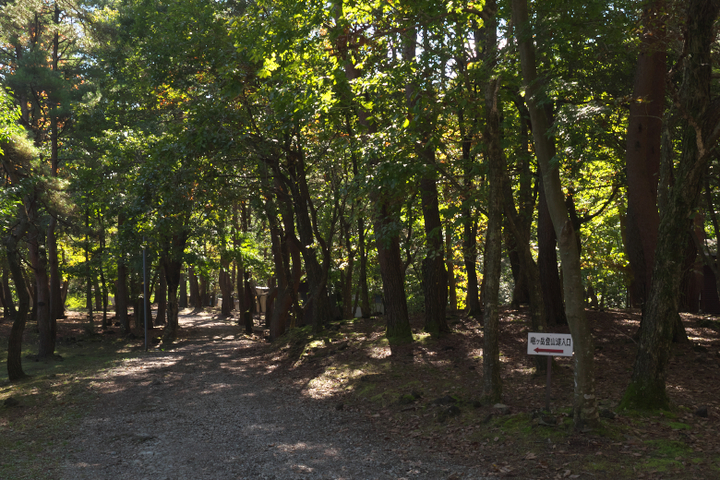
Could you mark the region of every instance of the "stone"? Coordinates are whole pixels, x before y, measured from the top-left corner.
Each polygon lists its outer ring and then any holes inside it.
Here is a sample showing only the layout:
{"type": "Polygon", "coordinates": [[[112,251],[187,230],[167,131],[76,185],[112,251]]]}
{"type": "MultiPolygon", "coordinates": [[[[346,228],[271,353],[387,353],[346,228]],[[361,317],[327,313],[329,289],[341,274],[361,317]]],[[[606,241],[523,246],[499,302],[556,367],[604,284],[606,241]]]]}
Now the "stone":
{"type": "Polygon", "coordinates": [[[506,405],[499,403],[494,405],[493,404],[493,408],[497,410],[500,414],[505,415],[511,414],[510,413],[510,407],[506,405]]]}
{"type": "Polygon", "coordinates": [[[543,415],[538,418],[538,423],[539,425],[550,426],[557,426],[558,422],[557,418],[553,416],[549,415],[543,415]]]}

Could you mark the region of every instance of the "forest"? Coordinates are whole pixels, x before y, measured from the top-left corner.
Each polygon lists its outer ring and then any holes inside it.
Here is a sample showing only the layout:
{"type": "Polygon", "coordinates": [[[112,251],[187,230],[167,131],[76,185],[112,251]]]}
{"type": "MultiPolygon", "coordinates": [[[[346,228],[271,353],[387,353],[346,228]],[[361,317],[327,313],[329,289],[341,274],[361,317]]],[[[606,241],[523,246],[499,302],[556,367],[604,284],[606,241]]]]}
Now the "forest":
{"type": "Polygon", "coordinates": [[[720,112],[719,0],[327,0],[2,0],[0,4],[0,155],[3,187],[0,196],[0,303],[12,329],[7,342],[9,380],[23,380],[22,332],[37,325],[39,359],[55,356],[58,322],[72,309],[87,312],[87,329],[107,329],[116,321],[125,334],[146,320],[161,331],[164,346],[177,340],[179,309],[217,305],[249,333],[260,296],[270,340],[304,325],[319,333],[333,320],[382,315],[390,346],[414,342],[409,318],[421,315],[424,331],[438,339],[451,332],[448,315],[463,311],[483,326],[483,397],[492,402],[502,398],[499,316],[502,305],[528,305],[531,332],[547,332],[566,324],[574,342],[574,428],[597,426],[595,346],[587,309],[640,309],[642,317],[632,375],[621,402],[625,408],[669,408],[666,378],[673,342],[688,342],[680,312],[720,313],[720,272],[717,258],[720,112]],[[154,317],[146,312],[146,299],[156,305],[154,317]]]}

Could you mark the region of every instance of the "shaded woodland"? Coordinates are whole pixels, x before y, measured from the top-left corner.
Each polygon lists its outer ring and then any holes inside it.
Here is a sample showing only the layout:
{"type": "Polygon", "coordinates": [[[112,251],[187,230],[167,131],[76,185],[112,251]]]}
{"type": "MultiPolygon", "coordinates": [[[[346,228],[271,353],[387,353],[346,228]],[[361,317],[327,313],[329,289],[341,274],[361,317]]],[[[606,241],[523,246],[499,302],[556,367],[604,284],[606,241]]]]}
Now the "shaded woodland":
{"type": "Polygon", "coordinates": [[[598,425],[596,342],[586,309],[640,308],[637,357],[621,403],[626,408],[669,408],[666,380],[672,343],[689,341],[679,312],[720,313],[717,200],[720,195],[717,145],[720,134],[718,23],[720,0],[576,1],[268,1],[126,0],[94,2],[17,0],[0,3],[0,142],[3,179],[0,214],[3,241],[0,298],[9,333],[7,368],[11,381],[24,378],[21,358],[23,330],[38,326],[38,359],[55,356],[58,322],[70,308],[85,310],[89,330],[118,322],[124,334],[141,325],[162,329],[163,344],[177,340],[180,308],[220,305],[249,334],[258,308],[272,341],[303,325],[320,334],[333,320],[381,315],[390,346],[415,342],[409,317],[421,314],[424,331],[438,339],[452,332],[447,317],[463,310],[483,327],[483,401],[493,403],[502,397],[500,306],[527,305],[530,331],[548,331],[567,324],[575,345],[573,420],[577,430],[598,425]],[[158,306],[154,316],[146,318],[150,301],[158,306]]]}

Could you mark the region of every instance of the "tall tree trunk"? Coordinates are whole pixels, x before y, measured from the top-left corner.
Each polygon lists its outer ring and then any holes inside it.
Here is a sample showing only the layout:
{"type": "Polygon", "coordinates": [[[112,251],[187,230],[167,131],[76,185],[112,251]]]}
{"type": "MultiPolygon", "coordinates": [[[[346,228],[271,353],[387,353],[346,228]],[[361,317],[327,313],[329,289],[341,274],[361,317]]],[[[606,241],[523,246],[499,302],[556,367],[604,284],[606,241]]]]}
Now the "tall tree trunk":
{"type": "Polygon", "coordinates": [[[18,308],[14,315],[14,319],[8,342],[8,348],[7,367],[9,380],[13,382],[27,377],[22,368],[22,338],[26,323],[30,304],[30,300],[26,288],[22,270],[20,254],[18,250],[18,242],[27,229],[28,223],[21,213],[20,222],[5,239],[6,253],[9,269],[13,279],[18,300],[18,308]]]}
{"type": "Polygon", "coordinates": [[[512,17],[516,28],[523,80],[526,89],[535,147],[542,175],[547,205],[558,242],[563,270],[563,281],[566,315],[574,343],[574,379],[575,388],[573,412],[575,429],[581,429],[586,426],[595,427],[598,423],[597,399],[595,393],[594,362],[594,345],[591,330],[586,318],[584,308],[584,294],[577,238],[565,204],[565,198],[560,181],[558,165],[552,163],[552,142],[548,134],[550,125],[546,114],[540,106],[543,99],[536,68],[535,53],[532,31],[529,23],[528,0],[512,0],[512,17]]]}
{"type": "Polygon", "coordinates": [[[360,297],[360,304],[361,314],[363,318],[369,318],[371,314],[371,310],[369,296],[369,291],[367,279],[367,251],[365,225],[364,219],[360,218],[358,221],[358,234],[359,256],[360,265],[359,266],[359,276],[358,281],[360,297]]]}
{"type": "Polygon", "coordinates": [[[627,182],[627,252],[638,300],[644,305],[650,286],[659,225],[659,215],[657,202],[661,152],[662,120],[665,102],[666,50],[665,6],[667,0],[654,0],[646,3],[643,14],[643,25],[633,91],[633,101],[630,105],[628,122],[626,156],[627,182]]]}
{"type": "Polygon", "coordinates": [[[228,317],[232,315],[232,310],[234,309],[232,293],[233,287],[230,271],[230,259],[227,257],[221,260],[221,267],[219,275],[219,284],[223,298],[222,300],[221,313],[223,316],[228,317]]]}
{"type": "MultiPolygon", "coordinates": [[[[422,267],[425,319],[424,329],[432,335],[437,336],[450,331],[446,318],[446,311],[448,294],[447,279],[444,257],[443,230],[439,212],[438,195],[436,181],[435,148],[431,140],[433,127],[430,120],[419,115],[414,117],[418,100],[419,90],[413,79],[405,87],[406,103],[409,117],[413,117],[411,125],[421,144],[417,148],[417,154],[423,165],[424,170],[419,181],[419,185],[426,240],[426,256],[423,260],[422,267]]],[[[414,62],[416,57],[417,30],[414,26],[407,29],[403,37],[403,61],[414,62]]]]}
{"type": "Polygon", "coordinates": [[[446,250],[446,265],[448,281],[448,310],[454,314],[457,313],[458,307],[458,303],[456,287],[455,266],[453,261],[452,238],[452,225],[449,221],[445,228],[446,236],[445,234],[446,250]]]}
{"type": "Polygon", "coordinates": [[[184,270],[182,274],[181,272],[180,288],[178,304],[180,309],[187,308],[189,303],[188,300],[188,294],[187,275],[184,270]]]}
{"type": "Polygon", "coordinates": [[[340,220],[341,235],[344,245],[347,257],[346,267],[342,272],[344,276],[342,284],[343,310],[343,319],[350,319],[354,317],[353,304],[353,279],[354,267],[355,251],[352,247],[350,224],[343,216],[340,220]]]}
{"type": "MultiPolygon", "coordinates": [[[[168,291],[167,282],[167,278],[161,261],[159,265],[159,275],[158,286],[154,298],[157,305],[157,313],[154,324],[158,326],[166,324],[168,291]]],[[[178,306],[179,308],[179,301],[178,306]]]]}
{"type": "Polygon", "coordinates": [[[672,169],[674,181],[667,191],[666,200],[661,203],[660,219],[651,285],[642,321],[640,341],[631,379],[622,402],[622,406],[647,409],[668,408],[669,404],[665,382],[672,338],[678,315],[678,306],[682,276],[683,258],[677,253],[683,251],[686,245],[688,231],[692,228],[693,213],[698,204],[700,191],[708,160],[717,142],[720,125],[718,121],[718,102],[713,102],[710,93],[712,74],[711,48],[715,39],[714,24],[720,10],[720,0],[689,0],[687,4],[686,52],[683,70],[684,78],[678,103],[684,117],[683,122],[680,158],[672,169]]]}
{"type": "Polygon", "coordinates": [[[99,253],[100,259],[99,271],[100,281],[100,287],[102,302],[102,310],[103,314],[102,321],[102,329],[105,330],[110,326],[107,315],[108,311],[108,296],[109,294],[103,266],[103,260],[105,245],[105,235],[102,231],[100,251],[99,253]]]}
{"type": "Polygon", "coordinates": [[[300,251],[304,261],[308,284],[310,291],[309,301],[312,306],[312,319],[313,331],[319,333],[332,318],[327,289],[329,262],[327,257],[329,253],[325,247],[326,240],[320,236],[314,228],[311,216],[312,202],[308,189],[306,179],[306,170],[304,160],[304,153],[301,148],[298,152],[291,152],[288,159],[288,169],[291,174],[291,180],[288,186],[292,194],[292,206],[295,210],[300,251]],[[322,265],[318,259],[318,252],[324,257],[322,265]],[[321,248],[311,247],[315,244],[319,244],[321,248]]]}
{"type": "Polygon", "coordinates": [[[28,249],[30,262],[35,274],[36,304],[36,316],[38,324],[39,334],[39,348],[38,355],[40,359],[50,357],[54,354],[55,349],[56,329],[56,323],[55,319],[51,319],[50,310],[50,300],[49,279],[47,273],[47,259],[45,254],[45,250],[42,246],[44,236],[40,230],[34,226],[29,229],[28,238],[28,249]]]}
{"type": "Polygon", "coordinates": [[[195,273],[194,266],[190,265],[188,269],[188,273],[190,288],[190,293],[189,304],[196,310],[202,310],[202,303],[200,297],[200,292],[198,278],[195,273]]]}
{"type": "MultiPolygon", "coordinates": [[[[273,340],[284,334],[287,325],[293,297],[290,291],[289,272],[288,264],[289,262],[289,256],[287,240],[289,238],[287,230],[283,233],[276,219],[277,217],[269,212],[274,212],[274,202],[270,201],[266,201],[266,207],[269,213],[268,217],[271,235],[273,258],[275,266],[275,274],[278,283],[275,297],[272,308],[272,315],[269,319],[270,338],[273,340]]],[[[284,219],[286,226],[292,228],[292,220],[286,216],[290,213],[286,212],[284,219]]]]}
{"type": "MultiPolygon", "coordinates": [[[[478,225],[476,217],[472,214],[470,193],[467,193],[463,199],[461,207],[463,226],[462,254],[467,280],[466,297],[465,301],[467,314],[472,317],[478,317],[483,312],[479,297],[479,287],[477,273],[477,235],[478,225]]],[[[464,187],[467,192],[472,191],[474,174],[473,170],[472,139],[466,127],[462,108],[458,113],[461,137],[461,145],[463,164],[463,171],[464,187]]]]}
{"type": "Polygon", "coordinates": [[[526,286],[530,306],[531,322],[531,328],[536,332],[546,331],[548,324],[544,302],[541,277],[538,267],[533,259],[530,244],[529,231],[525,230],[522,225],[523,221],[516,209],[509,179],[505,176],[503,184],[503,192],[505,217],[511,234],[514,238],[517,252],[520,272],[526,286]]]}
{"type": "Polygon", "coordinates": [[[443,229],[439,213],[437,186],[434,178],[423,178],[420,182],[421,198],[427,246],[427,255],[423,262],[423,286],[425,301],[425,330],[435,336],[450,332],[446,317],[448,290],[447,272],[445,268],[443,239],[442,234],[443,229]]]}
{"type": "Polygon", "coordinates": [[[163,331],[163,344],[171,344],[177,337],[179,329],[179,309],[177,296],[183,262],[183,255],[187,241],[188,233],[183,230],[171,236],[165,240],[166,244],[161,259],[161,263],[167,283],[167,322],[163,331]]]}
{"type": "Polygon", "coordinates": [[[16,314],[15,306],[13,300],[12,293],[9,284],[8,268],[4,262],[2,265],[2,287],[4,292],[4,296],[3,309],[5,318],[14,318],[16,314]]]}
{"type": "Polygon", "coordinates": [[[0,305],[3,309],[3,320],[6,315],[5,314],[7,310],[6,307],[5,292],[4,283],[2,279],[0,279],[0,305]]]}
{"type": "MultiPolygon", "coordinates": [[[[50,309],[50,315],[53,320],[64,318],[65,314],[64,309],[64,304],[61,293],[61,276],[59,270],[58,252],[56,235],[57,221],[55,216],[51,216],[47,229],[47,238],[46,243],[50,277],[49,281],[50,309]]],[[[58,117],[53,111],[50,115],[51,171],[52,177],[57,177],[58,173],[59,158],[58,153],[59,136],[58,129],[58,117]]],[[[59,45],[59,30],[53,35],[52,68],[53,72],[58,72],[60,54],[59,45]]],[[[57,26],[60,21],[60,10],[57,4],[54,7],[54,12],[53,21],[57,26]]],[[[57,105],[52,105],[52,107],[57,107],[57,105]]]]}
{"type": "Polygon", "coordinates": [[[398,226],[400,222],[398,213],[390,208],[385,201],[376,198],[374,202],[379,210],[375,213],[374,226],[378,256],[378,262],[382,278],[386,325],[386,335],[391,345],[406,343],[412,342],[412,334],[408,316],[407,304],[404,286],[404,272],[399,241],[398,226]]]}
{"type": "MultiPolygon", "coordinates": [[[[94,309],[96,311],[101,311],[103,304],[102,293],[97,273],[95,276],[94,274],[92,279],[93,283],[93,287],[94,309]]],[[[99,265],[98,269],[98,273],[100,273],[99,271],[101,267],[99,265]]]]}
{"type": "Polygon", "coordinates": [[[127,282],[127,266],[125,262],[123,253],[119,252],[117,263],[117,278],[115,302],[115,307],[116,315],[122,327],[124,334],[130,334],[130,323],[128,313],[128,299],[129,301],[127,282]]]}
{"type": "Polygon", "coordinates": [[[199,303],[199,309],[209,306],[210,300],[210,296],[208,290],[208,282],[206,274],[201,274],[197,276],[199,289],[198,291],[199,303]]]}
{"type": "Polygon", "coordinates": [[[466,307],[468,316],[477,317],[482,313],[482,309],[479,298],[479,289],[476,266],[477,258],[477,222],[471,215],[470,209],[464,207],[463,214],[464,219],[463,232],[463,257],[467,279],[466,307]]]}
{"type": "MultiPolygon", "coordinates": [[[[567,324],[562,286],[558,269],[558,263],[556,251],[556,234],[546,200],[544,181],[541,174],[539,181],[538,216],[537,228],[538,242],[538,264],[545,309],[545,315],[549,324],[554,325],[562,325],[567,324]]],[[[554,150],[554,145],[550,145],[549,149],[554,150]]]]}
{"type": "Polygon", "coordinates": [[[495,0],[486,0],[485,9],[490,14],[481,31],[484,37],[485,51],[485,61],[490,69],[490,78],[485,87],[485,101],[486,121],[485,136],[489,186],[488,211],[488,222],[485,253],[484,278],[485,287],[483,325],[484,323],[483,376],[483,396],[487,402],[493,403],[501,401],[502,391],[499,351],[499,288],[501,272],[503,204],[503,173],[505,169],[505,162],[501,145],[500,115],[498,102],[499,78],[495,76],[494,68],[497,49],[497,5],[495,0]]]}

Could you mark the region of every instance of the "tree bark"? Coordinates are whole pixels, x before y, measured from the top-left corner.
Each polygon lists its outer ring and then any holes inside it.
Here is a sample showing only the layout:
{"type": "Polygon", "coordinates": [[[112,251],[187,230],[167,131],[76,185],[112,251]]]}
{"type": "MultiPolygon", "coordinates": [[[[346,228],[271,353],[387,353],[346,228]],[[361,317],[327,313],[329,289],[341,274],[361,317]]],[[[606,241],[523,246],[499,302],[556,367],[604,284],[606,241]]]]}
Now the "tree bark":
{"type": "Polygon", "coordinates": [[[467,316],[478,317],[482,314],[482,308],[479,297],[479,287],[477,273],[477,238],[478,222],[472,211],[470,192],[473,188],[474,169],[474,159],[472,153],[472,138],[466,126],[464,112],[461,108],[458,112],[458,120],[461,137],[461,146],[463,165],[463,182],[466,193],[463,197],[461,207],[463,227],[462,249],[463,259],[467,281],[467,286],[465,303],[467,316]]]}
{"type": "Polygon", "coordinates": [[[125,262],[123,253],[120,251],[117,263],[117,279],[115,305],[116,315],[122,327],[123,331],[126,335],[130,333],[130,323],[128,313],[128,298],[129,300],[127,282],[127,267],[125,262]]]}
{"type": "Polygon", "coordinates": [[[665,101],[666,81],[665,8],[666,0],[654,0],[647,3],[643,13],[643,24],[638,61],[635,74],[633,98],[629,111],[626,150],[627,188],[627,254],[632,271],[637,299],[644,306],[650,286],[659,225],[659,215],[657,203],[661,152],[662,122],[665,101]]]}
{"type": "Polygon", "coordinates": [[[668,408],[669,404],[665,382],[672,338],[676,322],[682,275],[683,259],[678,253],[684,250],[693,219],[709,157],[714,149],[720,127],[717,117],[718,106],[711,101],[710,88],[712,77],[711,47],[714,41],[714,24],[720,10],[720,0],[689,0],[687,5],[686,52],[684,59],[682,92],[675,103],[683,117],[680,159],[672,169],[674,181],[667,191],[667,197],[661,204],[660,219],[651,285],[641,326],[640,341],[631,379],[622,402],[623,407],[649,409],[668,408]]]}
{"type": "Polygon", "coordinates": [[[386,336],[391,345],[406,343],[412,342],[412,334],[409,322],[404,285],[404,273],[399,242],[398,226],[399,220],[397,212],[391,210],[384,200],[374,199],[378,209],[375,215],[374,224],[376,246],[378,253],[378,262],[382,278],[386,325],[386,336]]]}
{"type": "MultiPolygon", "coordinates": [[[[412,118],[412,128],[419,141],[416,152],[423,165],[423,171],[419,181],[419,185],[426,240],[426,256],[423,260],[422,267],[425,316],[424,330],[434,336],[450,332],[446,317],[447,300],[448,296],[447,275],[444,258],[443,230],[439,212],[438,192],[436,182],[435,147],[432,142],[432,122],[421,115],[415,116],[419,90],[413,79],[406,85],[405,92],[408,116],[412,118]]],[[[413,26],[408,28],[403,36],[403,60],[407,62],[415,62],[416,56],[417,29],[413,26]]]]}
{"type": "Polygon", "coordinates": [[[4,296],[3,309],[5,318],[14,318],[16,314],[16,309],[14,304],[11,290],[8,281],[9,280],[8,273],[8,268],[3,262],[2,269],[2,287],[4,292],[4,296]]]}
{"type": "Polygon", "coordinates": [[[540,106],[543,99],[536,68],[535,53],[530,25],[527,0],[512,0],[512,14],[517,34],[523,80],[525,85],[536,153],[542,174],[548,208],[559,246],[563,271],[563,283],[565,299],[565,311],[574,344],[574,372],[575,388],[573,414],[575,428],[595,427],[598,423],[597,399],[595,393],[594,362],[594,346],[591,330],[586,318],[584,308],[584,294],[577,238],[565,204],[565,198],[560,181],[558,165],[552,163],[552,143],[548,135],[550,123],[545,112],[540,106]]]}
{"type": "Polygon", "coordinates": [[[188,231],[182,230],[166,240],[165,248],[161,260],[161,264],[164,271],[167,283],[167,322],[164,329],[162,340],[163,344],[170,344],[177,338],[179,327],[179,309],[177,296],[183,262],[183,255],[188,237],[188,231]]]}
{"type": "MultiPolygon", "coordinates": [[[[46,243],[50,277],[49,281],[50,309],[51,318],[55,320],[65,317],[64,304],[61,292],[61,276],[59,270],[59,265],[56,234],[57,222],[56,216],[51,216],[47,229],[47,238],[46,243]]],[[[51,149],[51,173],[53,177],[57,177],[58,173],[59,160],[58,151],[59,138],[58,125],[58,118],[56,114],[51,113],[50,121],[51,121],[50,137],[51,149]]],[[[58,72],[60,54],[59,45],[59,33],[57,30],[53,36],[52,57],[52,71],[58,72]]],[[[54,7],[54,14],[53,21],[57,26],[60,21],[60,10],[57,4],[54,7]]]]}
{"type": "Polygon", "coordinates": [[[447,223],[445,231],[446,233],[445,237],[446,245],[446,265],[448,281],[448,311],[454,314],[457,313],[458,307],[458,303],[456,287],[455,266],[453,261],[452,240],[452,227],[451,223],[447,223]]]}
{"type": "Polygon", "coordinates": [[[325,239],[321,238],[314,230],[311,216],[312,202],[308,189],[306,179],[306,171],[304,159],[304,153],[301,148],[298,152],[290,152],[288,164],[288,169],[291,174],[289,189],[292,193],[292,205],[288,205],[290,208],[294,207],[298,234],[300,241],[298,245],[304,261],[310,293],[309,300],[312,306],[312,320],[313,332],[319,333],[332,318],[327,290],[327,284],[329,264],[328,253],[324,247],[325,239]],[[323,256],[322,265],[318,259],[318,252],[323,256]],[[312,247],[315,243],[320,244],[320,248],[312,247]]]}
{"type": "Polygon", "coordinates": [[[190,265],[188,269],[189,282],[190,286],[190,296],[189,303],[194,309],[198,311],[202,309],[202,302],[200,296],[200,292],[198,278],[194,270],[194,266],[190,265]]]}
{"type": "Polygon", "coordinates": [[[498,100],[500,81],[493,70],[496,63],[495,58],[497,50],[497,5],[495,0],[488,0],[484,6],[490,16],[483,26],[482,32],[485,42],[485,62],[493,69],[485,86],[485,103],[486,119],[485,136],[488,171],[489,192],[488,203],[488,222],[484,260],[484,281],[485,287],[483,321],[484,326],[483,337],[483,398],[490,403],[500,402],[502,395],[502,384],[500,372],[499,343],[499,290],[501,271],[503,204],[503,174],[505,166],[501,144],[500,118],[498,100]]]}
{"type": "Polygon", "coordinates": [[[346,267],[342,272],[344,277],[342,284],[343,310],[343,319],[350,319],[354,317],[353,304],[353,278],[354,268],[355,250],[352,248],[350,224],[343,216],[340,221],[341,234],[343,241],[347,257],[346,267]]]}
{"type": "Polygon", "coordinates": [[[20,254],[18,250],[18,242],[27,229],[27,221],[21,213],[19,222],[5,239],[6,254],[10,272],[12,276],[18,298],[18,308],[14,315],[14,319],[8,342],[8,352],[7,363],[8,377],[11,382],[17,381],[27,377],[22,368],[22,338],[26,323],[30,304],[30,300],[26,289],[22,270],[20,254]]]}
{"type": "Polygon", "coordinates": [[[155,292],[154,299],[157,304],[157,314],[154,323],[157,327],[166,323],[168,290],[167,283],[167,279],[161,262],[158,267],[160,269],[158,282],[158,286],[155,292]]]}
{"type": "Polygon", "coordinates": [[[221,260],[221,266],[219,276],[219,284],[223,298],[222,300],[221,313],[223,316],[228,317],[232,315],[232,310],[234,309],[232,292],[233,288],[231,276],[229,271],[230,267],[230,258],[225,258],[221,260]]]}
{"type": "Polygon", "coordinates": [[[28,247],[30,263],[33,269],[35,278],[36,298],[36,316],[38,324],[39,334],[39,346],[38,357],[42,359],[50,357],[54,354],[55,349],[56,329],[56,323],[55,319],[51,319],[50,310],[50,300],[49,279],[47,273],[47,259],[45,254],[45,250],[42,246],[43,242],[43,236],[40,229],[33,225],[30,227],[28,235],[28,247]]]}

